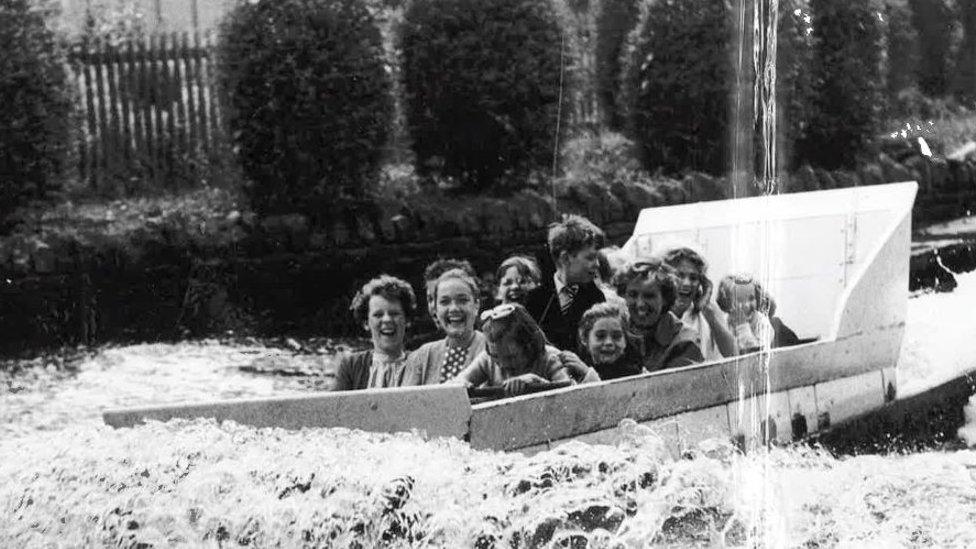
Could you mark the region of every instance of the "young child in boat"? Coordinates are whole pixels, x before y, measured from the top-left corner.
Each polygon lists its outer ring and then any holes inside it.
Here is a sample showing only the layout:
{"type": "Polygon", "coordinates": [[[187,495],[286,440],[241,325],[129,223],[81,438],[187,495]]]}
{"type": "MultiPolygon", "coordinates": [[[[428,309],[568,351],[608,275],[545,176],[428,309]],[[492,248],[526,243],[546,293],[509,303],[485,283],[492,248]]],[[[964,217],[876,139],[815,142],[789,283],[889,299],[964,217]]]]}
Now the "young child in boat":
{"type": "Polygon", "coordinates": [[[728,327],[726,320],[717,305],[711,301],[712,284],[707,275],[707,263],[699,253],[689,247],[677,247],[669,250],[663,254],[663,261],[676,271],[678,279],[676,299],[671,311],[700,336],[698,342],[705,360],[718,360],[726,356],[734,356],[736,352],[735,339],[728,327]]]}
{"type": "Polygon", "coordinates": [[[663,369],[680,367],[702,362],[704,358],[697,343],[698,335],[685,325],[671,312],[676,296],[676,276],[674,270],[656,257],[632,263],[616,274],[615,283],[619,295],[623,297],[627,305],[632,330],[639,342],[643,368],[651,372],[663,369]]]}
{"type": "Polygon", "coordinates": [[[728,314],[728,325],[734,336],[739,355],[773,345],[774,330],[765,311],[766,307],[763,290],[758,282],[752,276],[745,274],[724,276],[719,285],[716,300],[719,307],[728,314]]]}
{"type": "Polygon", "coordinates": [[[551,382],[598,381],[596,373],[571,352],[561,351],[547,344],[545,336],[538,325],[521,304],[510,303],[501,305],[482,313],[482,330],[486,339],[486,349],[476,357],[468,367],[448,383],[457,384],[469,387],[488,386],[502,386],[507,397],[526,393],[534,386],[551,382]]]}
{"type": "Polygon", "coordinates": [[[526,301],[526,308],[542,329],[550,342],[559,349],[578,350],[578,325],[582,314],[594,304],[605,301],[605,296],[595,282],[598,274],[599,262],[598,250],[604,245],[604,232],[581,215],[568,215],[561,221],[550,226],[547,242],[551,258],[555,266],[555,273],[549,277],[543,277],[540,286],[530,293],[526,301]]]}
{"type": "Polygon", "coordinates": [[[337,391],[395,387],[403,385],[407,355],[404,348],[404,338],[408,318],[412,315],[416,306],[415,294],[409,283],[389,275],[382,275],[367,282],[354,297],[350,308],[356,321],[362,324],[371,337],[372,349],[343,356],[340,360],[333,389],[337,391]]]}
{"type": "Polygon", "coordinates": [[[539,286],[541,275],[538,265],[534,259],[521,255],[514,255],[504,260],[499,266],[496,273],[496,278],[499,282],[495,297],[499,304],[512,303],[519,303],[524,305],[527,297],[530,292],[539,286]]]}
{"type": "Polygon", "coordinates": [[[607,302],[595,305],[585,312],[581,318],[579,332],[583,359],[595,369],[601,380],[614,379],[642,373],[641,358],[636,343],[628,341],[630,328],[629,316],[625,304],[607,302]]]}
{"type": "Polygon", "coordinates": [[[485,349],[485,336],[474,328],[479,309],[479,286],[476,279],[461,269],[453,269],[442,273],[433,285],[434,316],[445,337],[440,340],[425,344],[413,352],[408,359],[404,385],[438,384],[450,380],[467,367],[477,355],[485,349]]]}

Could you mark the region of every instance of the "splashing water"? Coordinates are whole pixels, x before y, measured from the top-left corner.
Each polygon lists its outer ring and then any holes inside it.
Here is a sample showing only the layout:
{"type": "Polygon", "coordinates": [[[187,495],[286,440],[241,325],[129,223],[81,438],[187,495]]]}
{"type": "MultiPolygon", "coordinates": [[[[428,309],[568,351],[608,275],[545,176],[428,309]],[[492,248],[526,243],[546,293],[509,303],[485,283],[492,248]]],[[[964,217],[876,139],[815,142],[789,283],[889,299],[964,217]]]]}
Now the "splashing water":
{"type": "MultiPolygon", "coordinates": [[[[133,429],[112,430],[99,424],[101,410],[124,405],[297,393],[304,389],[283,381],[240,373],[239,367],[278,351],[205,342],[108,348],[81,364],[77,376],[57,381],[0,393],[3,429],[0,452],[0,546],[153,544],[197,547],[236,543],[259,547],[280,545],[526,547],[562,540],[598,547],[667,546],[971,546],[976,543],[976,451],[924,452],[908,455],[836,457],[802,447],[741,456],[721,440],[703,442],[692,459],[672,461],[653,431],[626,421],[609,447],[574,443],[533,456],[476,451],[459,440],[427,440],[420,434],[379,435],[338,429],[262,430],[207,421],[156,423],[133,429]]],[[[952,294],[923,294],[910,299],[899,378],[903,387],[924,387],[975,366],[976,339],[964,324],[976,294],[976,272],[958,276],[959,285],[952,294]]]]}

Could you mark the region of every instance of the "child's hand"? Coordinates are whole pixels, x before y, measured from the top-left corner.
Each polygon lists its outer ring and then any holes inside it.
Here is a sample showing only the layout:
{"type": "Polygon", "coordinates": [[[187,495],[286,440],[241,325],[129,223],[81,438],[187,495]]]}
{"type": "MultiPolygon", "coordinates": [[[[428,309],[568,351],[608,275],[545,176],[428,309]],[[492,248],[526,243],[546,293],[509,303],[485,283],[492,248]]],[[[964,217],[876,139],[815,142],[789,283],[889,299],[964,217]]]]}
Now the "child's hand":
{"type": "Polygon", "coordinates": [[[506,396],[517,396],[525,393],[531,386],[544,384],[548,381],[536,374],[528,373],[505,380],[502,385],[506,396]]]}
{"type": "Polygon", "coordinates": [[[713,290],[713,285],[709,278],[703,275],[700,278],[701,294],[694,304],[694,308],[695,312],[701,312],[706,310],[710,302],[713,290]]]}

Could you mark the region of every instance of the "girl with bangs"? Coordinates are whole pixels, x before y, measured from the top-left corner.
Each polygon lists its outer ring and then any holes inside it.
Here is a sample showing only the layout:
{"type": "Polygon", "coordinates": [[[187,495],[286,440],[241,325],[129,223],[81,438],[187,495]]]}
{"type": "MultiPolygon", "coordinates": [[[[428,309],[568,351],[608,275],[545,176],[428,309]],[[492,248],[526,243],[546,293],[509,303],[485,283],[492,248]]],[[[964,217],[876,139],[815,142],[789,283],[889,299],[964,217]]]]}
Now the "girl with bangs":
{"type": "Polygon", "coordinates": [[[577,379],[588,382],[599,380],[597,373],[587,366],[573,353],[559,350],[547,344],[545,334],[523,306],[515,302],[498,306],[482,314],[482,330],[486,339],[486,348],[469,366],[450,382],[468,387],[489,386],[502,387],[506,396],[514,396],[531,392],[532,388],[552,382],[576,383],[577,379]]]}

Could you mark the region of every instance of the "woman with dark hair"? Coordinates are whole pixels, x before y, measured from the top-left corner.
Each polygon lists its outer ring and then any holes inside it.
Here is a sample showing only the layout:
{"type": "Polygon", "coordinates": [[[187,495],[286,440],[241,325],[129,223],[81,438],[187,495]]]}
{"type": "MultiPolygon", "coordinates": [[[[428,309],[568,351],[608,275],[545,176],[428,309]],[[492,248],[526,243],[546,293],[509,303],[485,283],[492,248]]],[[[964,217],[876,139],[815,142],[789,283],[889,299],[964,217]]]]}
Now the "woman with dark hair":
{"type": "Polygon", "coordinates": [[[482,314],[482,330],[486,339],[486,348],[469,366],[450,382],[470,387],[485,386],[502,386],[507,397],[524,394],[533,386],[552,382],[567,381],[574,384],[577,379],[588,381],[600,378],[573,353],[559,350],[546,344],[545,334],[523,306],[515,303],[498,305],[482,314]]]}
{"type": "Polygon", "coordinates": [[[344,355],[340,361],[333,390],[337,391],[376,388],[396,387],[403,384],[407,354],[404,349],[404,340],[408,316],[412,315],[416,307],[416,299],[412,288],[406,281],[387,275],[382,275],[367,282],[354,297],[350,308],[355,319],[370,335],[374,347],[370,350],[344,355]]]}
{"type": "Polygon", "coordinates": [[[702,362],[704,358],[697,343],[697,334],[681,322],[671,311],[677,296],[677,283],[674,269],[656,258],[633,262],[617,273],[614,281],[618,292],[627,304],[632,329],[641,343],[642,364],[645,370],[650,371],[679,367],[702,362]]]}

